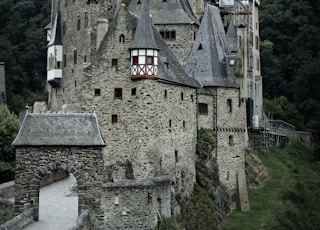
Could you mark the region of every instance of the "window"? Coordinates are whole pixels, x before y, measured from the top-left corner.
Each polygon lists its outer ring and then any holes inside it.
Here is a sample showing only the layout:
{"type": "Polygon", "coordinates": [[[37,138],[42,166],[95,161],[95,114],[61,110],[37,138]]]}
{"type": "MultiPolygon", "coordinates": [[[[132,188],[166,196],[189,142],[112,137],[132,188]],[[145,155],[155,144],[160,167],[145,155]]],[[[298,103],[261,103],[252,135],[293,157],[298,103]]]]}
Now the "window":
{"type": "Polygon", "coordinates": [[[84,27],[87,28],[88,26],[88,14],[89,13],[85,12],[85,18],[84,27]]]}
{"type": "Polygon", "coordinates": [[[94,96],[101,96],[101,89],[99,88],[95,88],[94,91],[94,96]]]}
{"type": "Polygon", "coordinates": [[[112,67],[118,67],[118,59],[112,59],[112,67]]]}
{"type": "Polygon", "coordinates": [[[198,48],[198,50],[203,50],[203,47],[201,43],[198,48]]]}
{"type": "Polygon", "coordinates": [[[165,90],[164,93],[164,98],[167,98],[167,90],[165,90]]]}
{"type": "Polygon", "coordinates": [[[181,101],[185,100],[184,99],[184,95],[182,91],[181,93],[181,101]]]}
{"type": "Polygon", "coordinates": [[[131,94],[132,96],[136,96],[136,88],[132,88],[131,90],[131,94]]]}
{"type": "Polygon", "coordinates": [[[232,113],[232,100],[231,99],[227,99],[227,113],[232,113]]]}
{"type": "Polygon", "coordinates": [[[146,59],[146,63],[149,65],[153,65],[154,63],[154,57],[150,56],[147,56],[146,59]]]}
{"type": "Polygon", "coordinates": [[[259,37],[257,36],[255,36],[255,47],[258,51],[260,47],[259,41],[259,37]]]}
{"type": "Polygon", "coordinates": [[[151,193],[148,193],[148,204],[152,204],[152,197],[151,193]]]}
{"type": "Polygon", "coordinates": [[[172,124],[172,122],[173,121],[169,120],[169,128],[171,128],[172,124]]]}
{"type": "Polygon", "coordinates": [[[178,152],[179,151],[175,150],[175,162],[178,163],[178,152]]]}
{"type": "Polygon", "coordinates": [[[118,115],[114,114],[112,116],[112,124],[114,124],[118,123],[118,115]]]}
{"type": "Polygon", "coordinates": [[[170,30],[166,30],[164,31],[160,31],[160,35],[166,40],[176,40],[176,31],[174,30],[168,31],[170,30]]]}
{"type": "Polygon", "coordinates": [[[68,5],[68,0],[65,0],[65,7],[69,6],[68,5]]]}
{"type": "Polygon", "coordinates": [[[122,99],[122,88],[115,88],[114,91],[114,98],[117,99],[122,99]]]}
{"type": "Polygon", "coordinates": [[[64,54],[63,59],[63,66],[66,67],[67,63],[66,65],[67,59],[66,54],[64,54]]]}
{"type": "Polygon", "coordinates": [[[234,140],[232,135],[230,135],[229,138],[229,145],[234,145],[234,140]]]}
{"type": "Polygon", "coordinates": [[[208,104],[204,103],[199,103],[198,106],[198,110],[199,114],[203,115],[207,115],[208,113],[208,104]]]}
{"type": "Polygon", "coordinates": [[[138,65],[139,61],[139,60],[138,56],[133,56],[132,60],[133,64],[132,62],[133,65],[138,65]]]}
{"type": "Polygon", "coordinates": [[[74,56],[73,54],[74,58],[74,64],[77,64],[77,50],[74,50],[74,56]]]}
{"type": "Polygon", "coordinates": [[[183,126],[184,130],[186,127],[186,123],[187,122],[183,121],[183,126]]]}
{"type": "Polygon", "coordinates": [[[258,57],[256,60],[256,68],[259,72],[260,70],[260,61],[258,57]]]}
{"type": "Polygon", "coordinates": [[[194,99],[192,93],[191,96],[191,101],[194,102],[194,99]]]}
{"type": "Polygon", "coordinates": [[[77,30],[80,30],[81,28],[81,23],[80,16],[78,16],[77,23],[77,30]]]}
{"type": "Polygon", "coordinates": [[[87,57],[88,56],[84,55],[84,60],[85,64],[87,61],[87,57]]]}
{"type": "Polygon", "coordinates": [[[125,38],[124,34],[121,34],[119,38],[119,42],[121,43],[125,43],[125,38]]]}

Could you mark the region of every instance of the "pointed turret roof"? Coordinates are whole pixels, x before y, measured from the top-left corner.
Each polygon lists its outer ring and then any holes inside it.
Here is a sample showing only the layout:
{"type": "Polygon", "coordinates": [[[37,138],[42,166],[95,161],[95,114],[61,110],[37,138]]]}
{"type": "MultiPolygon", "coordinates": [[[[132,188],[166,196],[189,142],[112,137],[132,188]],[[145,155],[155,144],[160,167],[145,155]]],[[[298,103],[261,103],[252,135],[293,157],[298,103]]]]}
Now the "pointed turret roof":
{"type": "Polygon", "coordinates": [[[56,14],[56,15],[52,30],[52,34],[50,40],[48,44],[48,46],[57,45],[62,45],[62,41],[61,24],[61,14],[59,10],[56,14]]]}
{"type": "Polygon", "coordinates": [[[142,48],[155,49],[159,50],[158,46],[156,44],[154,37],[152,25],[151,20],[149,13],[149,0],[143,0],[140,17],[139,18],[137,27],[135,33],[135,37],[130,49],[138,49],[142,48]]]}
{"type": "Polygon", "coordinates": [[[186,66],[186,72],[191,76],[195,78],[204,86],[216,86],[235,87],[236,85],[233,80],[233,76],[228,76],[226,66],[226,59],[229,53],[230,53],[227,44],[226,37],[222,21],[221,20],[219,9],[215,6],[207,5],[205,9],[204,15],[195,41],[186,66]]]}

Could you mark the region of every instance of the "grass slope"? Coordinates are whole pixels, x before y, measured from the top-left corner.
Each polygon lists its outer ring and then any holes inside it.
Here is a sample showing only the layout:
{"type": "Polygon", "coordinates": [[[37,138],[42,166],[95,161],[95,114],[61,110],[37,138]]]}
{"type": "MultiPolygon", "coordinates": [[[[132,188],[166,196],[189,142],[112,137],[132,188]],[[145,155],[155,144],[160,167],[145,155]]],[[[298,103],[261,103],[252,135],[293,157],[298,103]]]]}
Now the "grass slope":
{"type": "Polygon", "coordinates": [[[319,192],[320,186],[320,164],[314,160],[312,152],[305,146],[297,142],[289,142],[283,148],[275,149],[266,153],[259,153],[259,157],[268,169],[269,174],[269,178],[264,187],[257,189],[249,189],[249,195],[251,210],[247,212],[234,212],[226,221],[223,226],[223,230],[240,229],[250,230],[263,229],[319,229],[320,223],[320,196],[319,192]]]}

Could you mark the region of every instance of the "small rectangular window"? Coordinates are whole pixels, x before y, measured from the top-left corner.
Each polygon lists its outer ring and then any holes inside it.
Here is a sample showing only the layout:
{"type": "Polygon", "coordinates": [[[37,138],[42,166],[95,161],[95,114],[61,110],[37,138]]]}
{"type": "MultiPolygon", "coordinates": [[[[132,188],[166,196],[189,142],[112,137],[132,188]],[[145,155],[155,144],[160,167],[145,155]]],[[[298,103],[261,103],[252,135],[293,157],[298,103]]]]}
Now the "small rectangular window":
{"type": "Polygon", "coordinates": [[[154,58],[151,56],[147,56],[146,64],[147,63],[149,65],[153,65],[154,63],[154,58]]]}
{"type": "Polygon", "coordinates": [[[260,60],[258,57],[256,60],[256,67],[257,71],[260,71],[260,60]]]}
{"type": "Polygon", "coordinates": [[[234,145],[234,140],[232,135],[230,135],[229,138],[229,145],[234,145]]]}
{"type": "Polygon", "coordinates": [[[184,130],[186,127],[186,123],[187,122],[183,121],[183,126],[184,130]]]}
{"type": "Polygon", "coordinates": [[[232,101],[233,100],[229,99],[227,101],[227,111],[228,113],[232,113],[232,101]]]}
{"type": "Polygon", "coordinates": [[[94,91],[94,96],[101,96],[101,89],[99,88],[95,88],[94,91]]]}
{"type": "Polygon", "coordinates": [[[112,67],[118,67],[118,59],[112,59],[112,67]]]}
{"type": "Polygon", "coordinates": [[[191,96],[191,101],[194,102],[194,99],[192,93],[191,96]]]}
{"type": "Polygon", "coordinates": [[[181,93],[181,101],[185,100],[184,99],[184,95],[182,91],[181,93]]]}
{"type": "Polygon", "coordinates": [[[208,115],[208,104],[204,103],[199,103],[198,106],[198,110],[199,114],[204,115],[208,115]]]}
{"type": "Polygon", "coordinates": [[[122,88],[115,88],[114,91],[114,98],[117,99],[122,99],[122,88]]]}
{"type": "Polygon", "coordinates": [[[165,90],[164,93],[164,98],[167,98],[167,90],[165,90]]]}
{"type": "Polygon", "coordinates": [[[112,124],[114,124],[118,123],[118,115],[114,114],[112,116],[112,124]]]}
{"type": "Polygon", "coordinates": [[[77,64],[77,50],[74,50],[74,64],[77,64]]]}
{"type": "Polygon", "coordinates": [[[136,96],[136,88],[132,88],[131,90],[131,94],[132,96],[136,96]]]}
{"type": "Polygon", "coordinates": [[[134,65],[138,65],[139,61],[139,60],[138,56],[133,56],[132,59],[132,64],[134,65]]]}

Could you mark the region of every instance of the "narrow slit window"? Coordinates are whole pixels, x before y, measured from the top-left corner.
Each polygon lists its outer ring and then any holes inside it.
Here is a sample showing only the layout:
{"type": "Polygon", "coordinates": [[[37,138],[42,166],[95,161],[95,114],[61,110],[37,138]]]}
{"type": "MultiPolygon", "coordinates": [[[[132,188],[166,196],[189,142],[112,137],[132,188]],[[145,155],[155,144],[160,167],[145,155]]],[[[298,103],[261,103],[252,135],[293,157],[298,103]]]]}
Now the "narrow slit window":
{"type": "Polygon", "coordinates": [[[81,23],[80,16],[78,16],[77,23],[77,30],[80,30],[81,28],[81,23]]]}
{"type": "Polygon", "coordinates": [[[229,99],[227,101],[227,113],[232,113],[232,101],[233,100],[229,99]]]}
{"type": "Polygon", "coordinates": [[[112,67],[118,67],[118,59],[112,59],[112,67]]]}
{"type": "Polygon", "coordinates": [[[178,158],[178,152],[179,151],[175,150],[175,163],[178,163],[179,159],[178,158]]]}
{"type": "Polygon", "coordinates": [[[136,90],[137,92],[136,88],[132,88],[131,90],[131,94],[132,96],[136,96],[136,90]]]}

